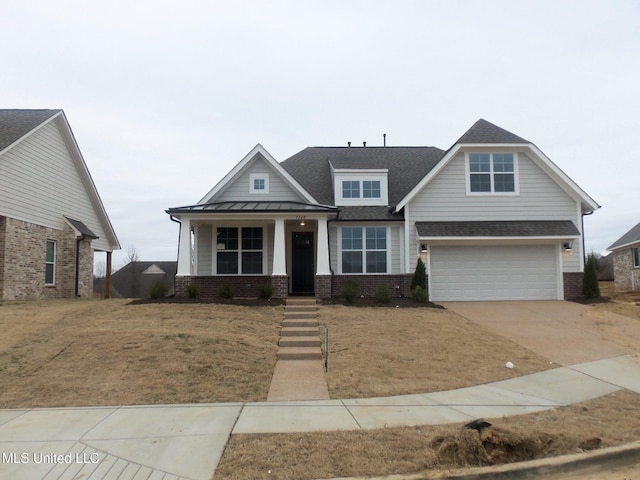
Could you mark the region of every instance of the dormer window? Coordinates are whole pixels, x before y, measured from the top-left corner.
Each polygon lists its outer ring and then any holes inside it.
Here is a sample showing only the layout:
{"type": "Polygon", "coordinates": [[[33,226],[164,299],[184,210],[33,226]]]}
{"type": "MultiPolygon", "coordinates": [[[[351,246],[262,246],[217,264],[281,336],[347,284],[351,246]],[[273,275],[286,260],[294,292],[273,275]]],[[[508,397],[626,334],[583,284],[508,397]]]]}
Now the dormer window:
{"type": "Polygon", "coordinates": [[[363,198],[381,198],[381,189],[379,180],[366,180],[362,182],[363,184],[363,198]]]}
{"type": "Polygon", "coordinates": [[[360,181],[352,181],[342,181],[342,195],[344,199],[351,198],[361,198],[360,191],[360,181]]]}
{"type": "Polygon", "coordinates": [[[262,173],[260,174],[250,174],[250,194],[269,194],[269,175],[266,173],[262,173]]]}
{"type": "Polygon", "coordinates": [[[489,194],[493,193],[498,194],[510,194],[517,193],[518,189],[517,174],[517,167],[514,153],[469,153],[467,163],[467,192],[471,194],[489,194]]]}
{"type": "Polygon", "coordinates": [[[388,170],[384,169],[333,169],[334,180],[335,204],[344,206],[353,205],[363,206],[388,205],[388,186],[387,182],[388,170]]]}

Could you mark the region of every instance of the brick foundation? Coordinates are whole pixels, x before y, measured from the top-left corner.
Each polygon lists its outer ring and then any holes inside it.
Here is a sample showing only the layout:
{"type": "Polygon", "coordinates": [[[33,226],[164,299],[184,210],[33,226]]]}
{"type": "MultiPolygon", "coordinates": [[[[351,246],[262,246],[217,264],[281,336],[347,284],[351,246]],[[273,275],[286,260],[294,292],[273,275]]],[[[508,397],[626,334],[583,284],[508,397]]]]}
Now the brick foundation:
{"type": "Polygon", "coordinates": [[[315,296],[318,298],[331,298],[332,279],[332,275],[315,275],[315,296]]]}
{"type": "Polygon", "coordinates": [[[334,275],[332,278],[331,295],[335,297],[340,296],[343,286],[348,282],[356,282],[360,290],[360,295],[367,297],[374,297],[377,289],[382,286],[388,287],[392,297],[411,297],[411,292],[410,287],[413,274],[399,274],[397,275],[334,275]]]}
{"type": "Polygon", "coordinates": [[[193,283],[198,285],[200,288],[199,298],[206,299],[220,298],[220,289],[224,286],[231,286],[234,297],[247,298],[256,298],[260,296],[260,288],[266,284],[270,284],[273,288],[273,298],[285,298],[288,290],[288,276],[271,276],[267,275],[253,276],[246,276],[176,276],[175,281],[175,292],[177,297],[186,297],[186,286],[193,283]]]}
{"type": "Polygon", "coordinates": [[[582,296],[582,286],[583,272],[563,272],[564,298],[568,300],[582,296]]]}
{"type": "Polygon", "coordinates": [[[0,300],[20,300],[76,297],[76,248],[79,247],[78,295],[85,298],[91,297],[93,290],[93,251],[90,240],[81,241],[77,244],[74,231],[65,223],[63,231],[5,217],[0,217],[0,300]],[[46,246],[48,240],[56,241],[55,285],[45,285],[45,270],[46,246]]]}

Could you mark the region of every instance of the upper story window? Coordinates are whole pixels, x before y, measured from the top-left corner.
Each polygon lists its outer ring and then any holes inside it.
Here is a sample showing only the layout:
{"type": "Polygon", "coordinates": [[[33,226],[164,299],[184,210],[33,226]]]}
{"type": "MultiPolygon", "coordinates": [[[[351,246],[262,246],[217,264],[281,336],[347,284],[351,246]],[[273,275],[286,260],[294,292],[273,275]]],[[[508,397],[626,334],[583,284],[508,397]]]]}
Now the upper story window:
{"type": "Polygon", "coordinates": [[[250,174],[250,194],[269,194],[269,176],[266,172],[261,174],[250,174]]]}
{"type": "Polygon", "coordinates": [[[381,198],[381,188],[379,180],[366,180],[362,182],[363,188],[363,198],[381,198]]]}
{"type": "Polygon", "coordinates": [[[334,183],[335,201],[335,206],[384,206],[388,205],[388,169],[335,169],[332,171],[334,183]]]}
{"type": "Polygon", "coordinates": [[[636,247],[632,249],[633,259],[633,266],[636,268],[640,268],[640,247],[636,247]]]}
{"type": "Polygon", "coordinates": [[[468,193],[516,193],[518,188],[515,155],[512,153],[468,153],[468,193]]]}
{"type": "Polygon", "coordinates": [[[349,198],[361,198],[360,191],[360,181],[348,181],[344,180],[346,181],[342,181],[342,197],[346,199],[349,198]]]}

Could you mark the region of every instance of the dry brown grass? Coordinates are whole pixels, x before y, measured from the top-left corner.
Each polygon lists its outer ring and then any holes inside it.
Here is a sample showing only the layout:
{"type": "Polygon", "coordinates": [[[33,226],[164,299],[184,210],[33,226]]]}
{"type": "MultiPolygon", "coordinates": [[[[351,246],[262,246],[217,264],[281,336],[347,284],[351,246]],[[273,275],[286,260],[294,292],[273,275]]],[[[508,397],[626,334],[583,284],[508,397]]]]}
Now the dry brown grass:
{"type": "Polygon", "coordinates": [[[640,320],[640,291],[630,292],[616,292],[614,282],[609,281],[601,282],[599,284],[602,297],[609,299],[611,302],[593,305],[595,308],[612,312],[621,315],[640,320]]]}
{"type": "Polygon", "coordinates": [[[480,434],[474,430],[465,430],[460,424],[422,427],[393,428],[365,431],[312,433],[303,434],[238,435],[232,437],[214,476],[214,480],[259,479],[279,480],[288,479],[300,480],[356,476],[378,476],[396,474],[422,474],[426,478],[436,478],[444,472],[451,473],[452,469],[501,464],[563,454],[626,443],[640,437],[640,395],[625,390],[615,394],[567,407],[528,415],[489,420],[494,425],[480,434]]]}
{"type": "Polygon", "coordinates": [[[3,333],[0,345],[0,408],[103,405],[252,401],[265,400],[274,368],[278,330],[282,317],[282,307],[243,307],[223,305],[129,305],[123,300],[94,300],[88,301],[64,300],[0,305],[0,328],[3,333]]]}
{"type": "Polygon", "coordinates": [[[330,334],[328,383],[331,398],[357,398],[439,391],[486,383],[537,372],[552,367],[548,360],[450,311],[428,308],[359,308],[340,306],[327,306],[320,309],[320,323],[328,326],[330,334]],[[516,365],[512,370],[504,367],[508,360],[516,365]]]}

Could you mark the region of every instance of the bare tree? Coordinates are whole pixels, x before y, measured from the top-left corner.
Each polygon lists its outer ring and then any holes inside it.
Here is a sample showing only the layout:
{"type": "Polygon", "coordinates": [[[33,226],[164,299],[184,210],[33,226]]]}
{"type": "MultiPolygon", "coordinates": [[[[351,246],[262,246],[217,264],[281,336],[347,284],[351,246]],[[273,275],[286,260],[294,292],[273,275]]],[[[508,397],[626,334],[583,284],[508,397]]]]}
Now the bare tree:
{"type": "Polygon", "coordinates": [[[137,271],[139,270],[137,263],[139,260],[139,254],[135,246],[129,245],[127,249],[127,255],[125,258],[125,266],[130,265],[130,283],[131,289],[129,295],[133,298],[138,298],[138,293],[140,280],[140,276],[141,272],[137,271]]]}
{"type": "Polygon", "coordinates": [[[105,278],[106,276],[106,263],[103,261],[99,261],[94,264],[94,278],[105,278]]]}

